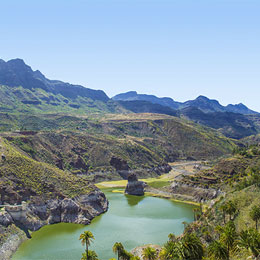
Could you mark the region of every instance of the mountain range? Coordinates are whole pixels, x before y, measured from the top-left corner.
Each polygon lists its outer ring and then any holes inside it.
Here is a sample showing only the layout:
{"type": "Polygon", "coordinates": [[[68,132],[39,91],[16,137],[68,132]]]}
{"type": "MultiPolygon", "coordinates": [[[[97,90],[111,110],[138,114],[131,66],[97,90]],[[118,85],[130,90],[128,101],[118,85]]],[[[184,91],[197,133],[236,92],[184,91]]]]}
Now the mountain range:
{"type": "Polygon", "coordinates": [[[250,109],[241,103],[236,105],[230,104],[226,106],[222,106],[217,100],[211,99],[204,96],[198,96],[195,100],[191,100],[184,102],[179,102],[175,101],[171,98],[167,97],[160,98],[153,95],[139,94],[135,91],[129,91],[129,92],[118,94],[111,99],[118,101],[145,101],[169,107],[175,110],[180,110],[187,107],[195,107],[206,113],[215,112],[230,112],[244,114],[258,114],[257,112],[250,109]]]}
{"type": "MultiPolygon", "coordinates": [[[[178,102],[169,97],[160,98],[153,95],[139,94],[135,91],[131,91],[119,94],[110,99],[104,91],[90,89],[79,85],[75,85],[56,80],[47,79],[39,70],[34,71],[21,59],[14,59],[6,62],[0,59],[0,112],[31,114],[39,113],[43,114],[50,113],[64,113],[69,114],[84,115],[96,113],[102,114],[107,113],[152,113],[163,114],[181,118],[215,129],[228,137],[239,139],[248,136],[259,133],[260,129],[260,114],[250,109],[240,102],[240,104],[223,106],[216,100],[210,99],[204,96],[200,96],[195,99],[184,102],[178,102]]],[[[4,125],[1,129],[5,129],[4,125]]]]}

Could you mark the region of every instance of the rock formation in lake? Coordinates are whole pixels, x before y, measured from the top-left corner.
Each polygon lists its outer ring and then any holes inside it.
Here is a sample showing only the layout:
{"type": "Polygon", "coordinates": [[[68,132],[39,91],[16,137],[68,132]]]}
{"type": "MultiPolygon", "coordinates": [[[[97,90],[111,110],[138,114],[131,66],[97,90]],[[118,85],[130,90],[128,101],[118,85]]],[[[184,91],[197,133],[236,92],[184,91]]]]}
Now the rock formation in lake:
{"type": "Polygon", "coordinates": [[[144,194],[144,189],[146,185],[145,182],[141,181],[138,181],[138,179],[135,173],[130,173],[128,177],[128,183],[125,190],[125,193],[130,195],[143,196],[144,194]]]}

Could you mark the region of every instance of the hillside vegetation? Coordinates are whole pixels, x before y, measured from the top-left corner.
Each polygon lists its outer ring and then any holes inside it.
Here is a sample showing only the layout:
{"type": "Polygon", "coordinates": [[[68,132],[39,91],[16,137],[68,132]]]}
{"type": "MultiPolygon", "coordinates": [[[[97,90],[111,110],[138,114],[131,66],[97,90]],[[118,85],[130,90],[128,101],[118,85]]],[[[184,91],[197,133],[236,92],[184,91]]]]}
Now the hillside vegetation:
{"type": "MultiPolygon", "coordinates": [[[[256,146],[252,146],[248,148],[236,149],[234,152],[234,156],[228,159],[222,160],[211,169],[204,172],[196,176],[196,184],[205,185],[205,176],[209,177],[212,176],[214,180],[213,184],[208,181],[207,186],[220,189],[225,192],[223,195],[210,202],[202,214],[197,212],[196,221],[188,226],[185,231],[186,233],[193,232],[197,234],[206,246],[211,245],[214,241],[225,242],[224,235],[228,236],[233,241],[229,249],[226,244],[222,244],[223,250],[229,251],[229,259],[248,259],[247,257],[260,255],[260,242],[259,225],[256,230],[256,224],[255,220],[252,216],[252,212],[255,207],[259,208],[260,194],[260,147],[256,146]],[[233,222],[234,228],[231,227],[233,222]],[[229,232],[228,234],[221,232],[229,232]],[[255,237],[250,238],[251,235],[255,237]],[[249,239],[255,239],[254,241],[249,239]],[[232,223],[230,224],[230,219],[232,223]]],[[[194,176],[186,177],[187,181],[194,181],[194,176]]]]}
{"type": "Polygon", "coordinates": [[[12,87],[3,85],[0,85],[0,112],[14,112],[26,114],[27,113],[63,113],[78,114],[93,113],[124,112],[125,110],[113,101],[107,100],[96,100],[90,97],[77,95],[72,98],[64,96],[59,93],[53,93],[46,90],[40,88],[28,89],[20,86],[16,87],[12,87]]]}
{"type": "Polygon", "coordinates": [[[79,117],[56,115],[47,115],[39,117],[36,116],[32,117],[23,116],[23,121],[18,117],[13,115],[16,119],[17,125],[22,124],[27,126],[26,131],[18,131],[11,133],[2,133],[2,135],[14,145],[38,161],[50,163],[62,169],[68,170],[74,173],[103,172],[119,170],[110,162],[113,157],[126,162],[130,169],[147,168],[153,168],[178,159],[212,159],[230,153],[236,145],[233,141],[209,129],[174,117],[152,114],[129,114],[127,115],[107,115],[94,118],[86,117],[79,117]]]}
{"type": "Polygon", "coordinates": [[[69,172],[63,171],[49,164],[36,161],[20,151],[16,149],[6,140],[1,140],[1,148],[2,158],[0,164],[0,184],[1,204],[8,203],[13,204],[28,200],[32,197],[39,197],[48,199],[53,198],[75,197],[76,195],[87,194],[91,191],[95,190],[95,187],[88,182],[77,177],[69,172]]]}

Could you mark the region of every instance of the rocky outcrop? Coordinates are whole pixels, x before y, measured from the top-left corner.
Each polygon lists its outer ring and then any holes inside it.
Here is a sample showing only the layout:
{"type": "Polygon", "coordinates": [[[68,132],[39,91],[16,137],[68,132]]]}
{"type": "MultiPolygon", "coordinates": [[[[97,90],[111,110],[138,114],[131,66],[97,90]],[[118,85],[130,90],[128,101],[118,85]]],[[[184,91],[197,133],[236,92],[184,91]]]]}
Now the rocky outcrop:
{"type": "Polygon", "coordinates": [[[0,214],[0,224],[6,227],[13,223],[13,220],[10,214],[9,214],[5,211],[1,211],[0,214]]]}
{"type": "Polygon", "coordinates": [[[22,242],[26,240],[26,236],[24,233],[14,234],[8,237],[8,238],[0,247],[0,259],[3,260],[7,260],[11,259],[12,254],[16,251],[22,242]]]}
{"type": "Polygon", "coordinates": [[[128,183],[125,190],[125,193],[130,195],[143,196],[144,194],[144,189],[146,185],[145,182],[141,181],[138,181],[138,179],[135,173],[131,173],[128,177],[128,183]]]}
{"type": "Polygon", "coordinates": [[[19,207],[11,209],[6,207],[6,211],[2,212],[0,215],[0,225],[8,226],[13,223],[21,225],[25,228],[32,231],[36,231],[43,226],[48,224],[52,224],[61,222],[70,223],[85,224],[89,224],[92,219],[96,216],[107,211],[108,207],[108,202],[104,194],[100,190],[96,190],[87,195],[82,195],[77,197],[73,199],[69,198],[59,199],[53,199],[46,201],[40,199],[42,198],[34,198],[34,201],[28,203],[25,208],[19,207]]]}
{"type": "Polygon", "coordinates": [[[186,197],[186,199],[193,200],[191,201],[201,202],[213,199],[220,195],[221,193],[221,191],[210,188],[204,188],[193,185],[182,183],[183,182],[174,181],[171,185],[170,189],[170,193],[175,196],[177,195],[178,196],[182,195],[186,197]]]}
{"type": "Polygon", "coordinates": [[[110,165],[114,167],[117,171],[128,171],[130,169],[127,163],[128,162],[120,158],[114,157],[112,157],[110,161],[110,165]]]}
{"type": "Polygon", "coordinates": [[[151,169],[151,171],[152,171],[159,175],[163,174],[168,173],[171,171],[172,167],[168,164],[162,164],[164,165],[160,165],[151,169]]]}
{"type": "Polygon", "coordinates": [[[127,179],[128,176],[130,171],[130,168],[127,162],[127,161],[124,160],[120,158],[118,158],[114,156],[113,156],[110,161],[110,165],[114,167],[119,175],[124,179],[127,179]]]}
{"type": "Polygon", "coordinates": [[[75,159],[71,162],[70,163],[71,166],[77,169],[79,169],[83,170],[83,172],[87,173],[88,171],[88,167],[83,159],[79,154],[76,159],[75,159]]]}

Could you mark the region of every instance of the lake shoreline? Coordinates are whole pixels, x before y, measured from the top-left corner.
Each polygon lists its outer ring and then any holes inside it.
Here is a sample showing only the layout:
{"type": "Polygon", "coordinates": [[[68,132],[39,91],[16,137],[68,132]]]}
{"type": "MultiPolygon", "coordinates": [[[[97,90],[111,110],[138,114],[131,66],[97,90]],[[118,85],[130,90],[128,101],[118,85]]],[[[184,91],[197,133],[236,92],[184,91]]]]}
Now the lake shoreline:
{"type": "MultiPolygon", "coordinates": [[[[98,230],[102,230],[102,232],[105,232],[106,228],[102,229],[103,228],[100,229],[100,227],[95,231],[95,226],[99,225],[100,223],[100,219],[104,219],[101,223],[109,223],[110,226],[111,224],[112,223],[106,221],[111,218],[115,219],[114,216],[117,218],[114,214],[118,212],[118,208],[120,210],[125,207],[122,205],[127,205],[127,206],[131,211],[133,210],[133,206],[139,204],[144,206],[151,211],[151,210],[158,214],[159,210],[158,210],[161,205],[162,202],[157,203],[156,207],[154,203],[155,199],[160,199],[153,196],[147,195],[140,198],[136,196],[127,195],[125,196],[114,193],[113,194],[113,189],[107,189],[105,190],[109,190],[107,195],[110,202],[110,197],[111,199],[112,208],[110,208],[110,214],[108,215],[104,215],[104,216],[98,219],[95,218],[93,222],[91,223],[89,227],[87,225],[86,228],[91,231],[92,231],[95,236],[96,240],[100,239],[100,235],[101,233],[97,231],[98,230]],[[116,197],[117,197],[116,202],[117,200],[120,204],[115,204],[114,199],[113,199],[109,196],[116,197]],[[152,204],[153,206],[154,204],[155,208],[153,211],[151,208],[152,204]],[[142,201],[144,200],[146,201],[143,205],[142,201]],[[148,202],[149,206],[145,206],[148,202]],[[125,197],[124,198],[123,200],[121,196],[125,197]],[[106,220],[104,220],[105,217],[106,220]]],[[[157,227],[161,230],[164,230],[163,234],[162,234],[160,239],[152,239],[154,236],[151,237],[151,241],[153,244],[156,243],[163,243],[167,240],[168,232],[168,228],[165,228],[165,224],[168,227],[172,227],[168,224],[166,218],[165,221],[163,216],[162,222],[159,220],[158,215],[155,215],[155,218],[158,218],[158,220],[161,224],[161,228],[157,227]]],[[[182,213],[180,213],[183,217],[188,218],[188,221],[191,222],[193,221],[193,214],[190,208],[191,205],[187,206],[185,206],[183,202],[179,204],[183,204],[183,206],[173,206],[185,211],[182,213]]],[[[141,245],[144,243],[146,244],[150,242],[150,235],[144,235],[143,238],[138,241],[138,244],[131,244],[131,243],[127,245],[128,242],[126,243],[126,247],[128,246],[127,250],[131,250],[136,247],[141,245]]],[[[168,202],[166,202],[171,200],[167,199],[163,201],[164,205],[168,205],[168,209],[170,209],[172,213],[169,215],[172,216],[173,212],[177,211],[172,209],[172,204],[168,202]]],[[[78,233],[75,236],[75,233],[70,235],[70,239],[75,242],[76,245],[77,243],[78,237],[80,233],[78,232],[80,231],[74,231],[78,233]]],[[[36,248],[34,242],[33,243],[32,245],[30,241],[27,241],[24,247],[30,250],[30,248],[36,248]],[[30,245],[29,247],[27,246],[30,245]]],[[[180,221],[179,226],[178,226],[176,230],[174,225],[173,227],[172,225],[173,230],[174,230],[178,233],[176,234],[180,234],[184,231],[180,231],[182,230],[182,225],[180,221]]],[[[19,252],[13,259],[26,259],[27,255],[22,255],[21,256],[19,252]]],[[[41,243],[46,240],[39,240],[40,237],[38,233],[35,238],[33,234],[34,239],[36,239],[37,243],[35,244],[41,243]]],[[[54,228],[47,227],[46,226],[47,230],[54,230],[59,233],[59,229],[62,230],[61,227],[57,229],[58,228],[54,228]]],[[[143,210],[139,210],[139,212],[137,215],[133,213],[136,216],[142,216],[144,208],[143,210]]],[[[146,213],[149,221],[155,221],[150,219],[151,213],[149,212],[150,213],[146,213]]],[[[100,251],[103,253],[99,253],[101,254],[100,259],[106,259],[104,255],[104,252],[100,251]]],[[[127,237],[125,241],[130,241],[134,238],[128,237],[127,237]]],[[[151,223],[145,223],[148,225],[144,230],[148,230],[148,226],[150,227],[151,223]]],[[[48,231],[44,230],[42,234],[45,234],[45,239],[48,231]]],[[[102,238],[100,243],[101,243],[103,247],[105,246],[104,241],[102,243],[102,238]]],[[[124,209],[123,212],[125,212],[125,216],[129,217],[128,213],[126,213],[124,209]]],[[[112,251],[112,244],[110,247],[110,244],[108,248],[106,245],[106,249],[111,247],[111,253],[112,251]]],[[[41,247],[39,247],[37,252],[41,252],[41,247]]],[[[130,225],[132,226],[139,222],[135,222],[134,217],[133,220],[135,224],[130,225]]],[[[98,249],[94,247],[93,250],[97,250],[98,254],[99,254],[98,249]]],[[[48,240],[52,238],[48,234],[48,240]]],[[[86,227],[82,227],[82,233],[85,228],[86,227]]],[[[26,252],[23,248],[21,252],[26,252]]],[[[74,258],[74,253],[71,259],[75,259],[74,258]]],[[[139,206],[135,208],[137,209],[136,210],[141,207],[139,206]]],[[[122,211],[119,215],[121,217],[122,215],[122,211]]],[[[122,237],[120,241],[124,242],[122,237]]],[[[111,238],[114,243],[115,238],[113,239],[111,238]]],[[[48,257],[46,254],[46,259],[48,259],[48,257]]],[[[32,255],[31,257],[34,256],[34,257],[37,255],[32,255]]],[[[158,230],[156,230],[156,233],[158,233],[158,230]]],[[[49,254],[53,254],[51,252],[51,250],[49,254]]],[[[61,259],[58,256],[57,259],[61,259]]],[[[161,199],[165,199],[165,198],[159,198],[161,199]]],[[[164,210],[166,208],[163,206],[164,210]]],[[[76,257],[75,257],[76,260],[78,258],[76,257]]],[[[32,259],[30,257],[28,259],[32,259]]],[[[63,259],[67,259],[66,257],[63,259]]],[[[172,217],[168,218],[171,219],[172,217]]],[[[165,214],[162,215],[165,216],[165,214]]],[[[55,257],[55,255],[52,256],[55,257]]]]}

